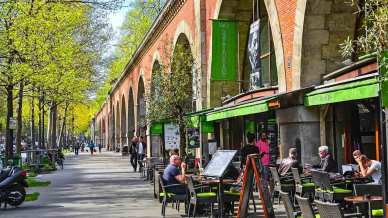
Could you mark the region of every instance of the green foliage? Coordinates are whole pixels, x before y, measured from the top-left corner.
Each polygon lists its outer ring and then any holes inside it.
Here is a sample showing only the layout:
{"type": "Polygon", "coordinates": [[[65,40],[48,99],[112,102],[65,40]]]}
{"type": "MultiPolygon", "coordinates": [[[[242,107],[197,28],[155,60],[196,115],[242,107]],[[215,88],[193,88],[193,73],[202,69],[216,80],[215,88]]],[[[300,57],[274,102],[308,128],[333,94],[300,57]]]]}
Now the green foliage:
{"type": "Polygon", "coordinates": [[[48,181],[38,180],[34,178],[27,178],[27,180],[26,180],[29,187],[46,187],[50,185],[51,183],[51,181],[48,181]]]}
{"type": "Polygon", "coordinates": [[[180,138],[181,145],[180,149],[183,155],[186,149],[185,131],[188,120],[185,119],[184,115],[195,110],[195,102],[194,100],[197,93],[197,81],[192,79],[197,77],[196,76],[197,69],[187,40],[179,41],[174,48],[162,49],[166,52],[165,57],[171,57],[171,59],[167,65],[160,64],[157,68],[152,71],[151,89],[146,91],[147,111],[147,120],[151,122],[156,122],[164,120],[168,120],[178,124],[180,132],[180,138]]]}
{"type": "Polygon", "coordinates": [[[34,192],[30,194],[28,194],[26,195],[25,200],[26,201],[34,201],[38,200],[38,199],[40,195],[40,193],[38,192],[34,192]]]}
{"type": "Polygon", "coordinates": [[[31,177],[32,178],[37,176],[39,174],[35,173],[37,172],[31,171],[29,172],[28,173],[28,177],[31,177]]]}
{"type": "Polygon", "coordinates": [[[113,54],[113,59],[110,64],[107,76],[103,84],[98,89],[96,93],[96,98],[94,107],[97,111],[104,102],[109,91],[122,74],[126,65],[129,61],[142,41],[145,35],[150,28],[157,15],[161,12],[162,8],[166,1],[164,0],[149,0],[145,1],[141,0],[134,0],[124,22],[121,27],[121,36],[117,44],[118,44],[113,54]]]}
{"type": "Polygon", "coordinates": [[[340,45],[341,49],[341,53],[344,57],[348,58],[355,54],[359,55],[366,54],[374,52],[377,52],[378,56],[385,50],[387,49],[388,45],[387,31],[388,29],[388,0],[370,0],[360,1],[352,0],[352,5],[358,7],[358,16],[362,21],[362,26],[359,32],[358,37],[354,39],[348,38],[340,45]]]}

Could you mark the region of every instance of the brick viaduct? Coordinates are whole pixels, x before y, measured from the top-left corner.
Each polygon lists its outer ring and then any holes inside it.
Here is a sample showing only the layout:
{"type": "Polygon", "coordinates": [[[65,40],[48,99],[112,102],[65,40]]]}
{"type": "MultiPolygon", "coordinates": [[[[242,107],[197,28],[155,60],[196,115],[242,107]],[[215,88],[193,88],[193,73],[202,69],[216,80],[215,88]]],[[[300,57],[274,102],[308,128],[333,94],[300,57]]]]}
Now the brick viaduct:
{"type": "MultiPolygon", "coordinates": [[[[160,63],[165,64],[170,59],[168,50],[175,47],[179,43],[188,44],[198,70],[194,76],[198,83],[198,91],[196,105],[197,110],[214,107],[220,105],[220,98],[224,93],[219,92],[219,84],[210,80],[212,53],[212,19],[231,19],[239,21],[239,46],[240,60],[239,70],[241,73],[244,62],[242,58],[246,52],[247,37],[249,32],[249,26],[252,21],[253,1],[257,1],[265,7],[270,26],[276,60],[276,68],[278,76],[277,86],[271,87],[272,93],[284,93],[320,83],[322,76],[338,68],[341,63],[341,58],[338,52],[338,45],[348,37],[354,36],[358,24],[354,9],[343,0],[169,0],[165,7],[146,35],[138,49],[126,66],[121,76],[109,93],[105,102],[95,117],[96,133],[97,140],[106,146],[110,145],[114,146],[127,144],[130,137],[134,134],[147,134],[142,121],[145,115],[145,108],[144,92],[149,88],[153,69],[160,63]]],[[[227,94],[233,96],[239,93],[241,86],[231,83],[225,85],[227,94]]],[[[268,89],[256,91],[262,96],[268,95],[268,89]]]]}

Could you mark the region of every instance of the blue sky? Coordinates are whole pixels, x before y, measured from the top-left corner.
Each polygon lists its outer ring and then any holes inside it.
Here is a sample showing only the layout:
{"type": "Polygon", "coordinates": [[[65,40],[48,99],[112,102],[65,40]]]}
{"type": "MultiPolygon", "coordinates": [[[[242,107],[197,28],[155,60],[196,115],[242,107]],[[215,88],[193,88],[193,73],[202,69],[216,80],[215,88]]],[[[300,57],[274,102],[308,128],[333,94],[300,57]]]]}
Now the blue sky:
{"type": "Polygon", "coordinates": [[[124,5],[127,7],[124,7],[119,10],[112,11],[108,16],[108,18],[114,30],[115,34],[115,36],[110,44],[112,45],[111,51],[112,53],[114,49],[114,45],[118,42],[117,41],[120,35],[120,27],[122,24],[125,18],[126,14],[130,8],[128,5],[134,0],[125,0],[124,5]]]}

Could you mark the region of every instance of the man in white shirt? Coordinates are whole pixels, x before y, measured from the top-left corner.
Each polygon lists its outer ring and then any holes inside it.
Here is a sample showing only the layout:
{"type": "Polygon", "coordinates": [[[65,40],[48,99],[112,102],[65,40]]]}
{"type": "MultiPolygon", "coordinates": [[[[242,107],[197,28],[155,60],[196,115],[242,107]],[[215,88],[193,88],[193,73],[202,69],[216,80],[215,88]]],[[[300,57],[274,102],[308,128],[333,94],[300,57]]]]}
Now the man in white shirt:
{"type": "Polygon", "coordinates": [[[360,172],[361,176],[366,177],[372,177],[373,181],[372,183],[375,184],[381,184],[381,179],[382,175],[381,168],[381,163],[378,161],[374,160],[370,160],[364,155],[360,155],[357,159],[356,157],[356,162],[358,163],[360,170],[360,172]]]}
{"type": "Polygon", "coordinates": [[[146,145],[145,145],[143,136],[140,136],[139,143],[138,141],[137,147],[138,159],[140,169],[144,168],[143,167],[143,165],[142,160],[144,159],[146,151],[146,145]]]}

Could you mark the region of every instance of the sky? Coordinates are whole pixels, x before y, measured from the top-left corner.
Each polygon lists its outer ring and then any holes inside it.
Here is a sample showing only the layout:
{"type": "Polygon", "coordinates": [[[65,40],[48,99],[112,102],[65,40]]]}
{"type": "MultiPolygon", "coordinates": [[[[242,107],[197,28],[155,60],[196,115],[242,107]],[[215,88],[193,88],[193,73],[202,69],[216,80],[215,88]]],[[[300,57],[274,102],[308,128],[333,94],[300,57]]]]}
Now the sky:
{"type": "MultiPolygon", "coordinates": [[[[110,52],[114,52],[113,51],[115,47],[114,46],[117,42],[119,38],[120,34],[120,27],[124,21],[125,19],[126,14],[130,8],[130,7],[126,6],[128,7],[124,7],[119,10],[112,11],[108,16],[110,22],[113,28],[115,35],[112,40],[110,44],[111,44],[111,47],[110,52]]],[[[125,0],[125,1],[124,5],[128,5],[133,1],[131,0],[125,0]]]]}

